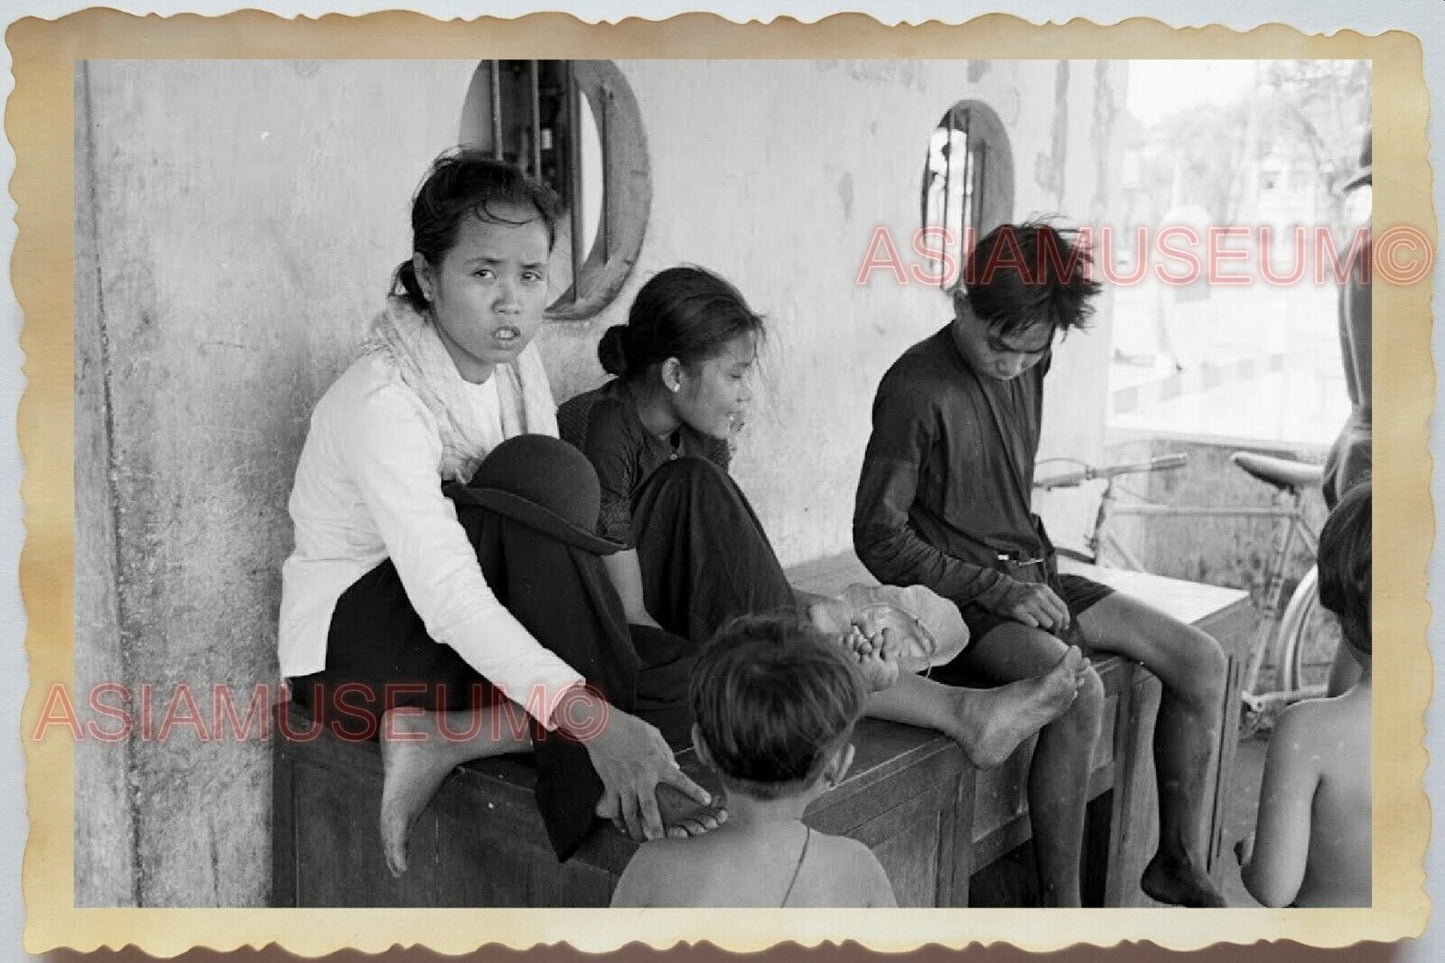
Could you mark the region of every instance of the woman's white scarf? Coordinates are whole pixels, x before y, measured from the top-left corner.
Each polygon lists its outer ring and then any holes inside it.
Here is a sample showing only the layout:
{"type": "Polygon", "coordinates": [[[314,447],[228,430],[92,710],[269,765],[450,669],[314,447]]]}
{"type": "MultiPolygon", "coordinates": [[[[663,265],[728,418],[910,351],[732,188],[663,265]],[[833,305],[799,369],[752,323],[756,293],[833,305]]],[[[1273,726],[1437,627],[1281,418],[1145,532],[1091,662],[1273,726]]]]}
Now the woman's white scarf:
{"type": "Polygon", "coordinates": [[[497,436],[497,416],[478,405],[429,318],[422,317],[403,297],[389,297],[387,309],[375,318],[361,351],[382,356],[398,372],[403,382],[416,393],[436,421],[443,450],[440,467],[441,479],[468,482],[483,459],[500,441],[526,432],[558,436],[554,399],[536,345],[530,343],[513,362],[497,365],[493,373],[500,409],[501,437],[497,436]]]}

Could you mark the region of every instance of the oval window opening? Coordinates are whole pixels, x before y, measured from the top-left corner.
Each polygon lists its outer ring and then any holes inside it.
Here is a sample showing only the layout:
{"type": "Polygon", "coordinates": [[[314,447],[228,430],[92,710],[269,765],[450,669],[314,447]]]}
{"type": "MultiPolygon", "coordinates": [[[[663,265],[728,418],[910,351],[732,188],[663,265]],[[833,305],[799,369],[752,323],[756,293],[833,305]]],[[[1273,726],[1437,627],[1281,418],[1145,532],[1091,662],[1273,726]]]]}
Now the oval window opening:
{"type": "Polygon", "coordinates": [[[650,172],[643,129],[634,96],[618,68],[609,61],[498,61],[482,61],[474,75],[464,104],[459,143],[480,148],[548,183],[561,197],[567,210],[559,226],[553,254],[548,315],[549,319],[582,319],[594,315],[613,299],[629,275],[639,253],[650,208],[650,172]]]}
{"type": "Polygon", "coordinates": [[[1010,146],[1001,121],[993,110],[979,101],[960,101],[950,108],[930,134],[925,161],[921,201],[921,218],[930,249],[947,251],[947,258],[931,258],[930,268],[942,288],[948,288],[956,283],[960,269],[978,239],[1013,216],[1014,173],[1010,146]]]}

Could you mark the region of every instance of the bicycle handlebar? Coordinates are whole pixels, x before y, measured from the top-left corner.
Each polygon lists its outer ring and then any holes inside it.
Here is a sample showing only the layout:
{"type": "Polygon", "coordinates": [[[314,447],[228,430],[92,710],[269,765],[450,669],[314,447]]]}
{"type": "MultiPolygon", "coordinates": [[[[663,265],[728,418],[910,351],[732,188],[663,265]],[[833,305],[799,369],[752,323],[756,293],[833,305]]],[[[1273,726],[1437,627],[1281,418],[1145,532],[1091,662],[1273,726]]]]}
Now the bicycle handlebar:
{"type": "Polygon", "coordinates": [[[1107,479],[1122,475],[1176,469],[1183,467],[1188,461],[1188,454],[1184,452],[1177,452],[1154,457],[1146,461],[1099,467],[1087,466],[1080,470],[1035,481],[1035,487],[1045,491],[1066,487],[1073,487],[1088,481],[1102,478],[1107,479]]]}

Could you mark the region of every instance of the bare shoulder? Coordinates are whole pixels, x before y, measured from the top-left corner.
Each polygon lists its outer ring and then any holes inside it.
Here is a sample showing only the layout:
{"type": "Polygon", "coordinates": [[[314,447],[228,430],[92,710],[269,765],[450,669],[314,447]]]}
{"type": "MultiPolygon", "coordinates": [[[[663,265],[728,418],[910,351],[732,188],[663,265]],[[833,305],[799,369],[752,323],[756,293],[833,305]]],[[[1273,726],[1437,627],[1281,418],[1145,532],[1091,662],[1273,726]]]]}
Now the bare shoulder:
{"type": "Polygon", "coordinates": [[[611,901],[611,906],[648,906],[665,905],[668,896],[686,871],[686,855],[678,849],[685,840],[666,838],[642,844],[628,863],[619,879],[611,901]]]}
{"type": "Polygon", "coordinates": [[[896,906],[896,901],[891,884],[877,858],[865,844],[850,838],[818,834],[814,840],[819,843],[826,870],[851,891],[848,903],[861,906],[896,906]]]}
{"type": "Polygon", "coordinates": [[[1316,741],[1317,728],[1328,723],[1329,713],[1323,710],[1326,700],[1305,700],[1289,706],[1283,710],[1277,718],[1270,734],[1270,746],[1272,750],[1294,753],[1307,749],[1316,741]]]}
{"type": "Polygon", "coordinates": [[[1274,734],[1298,739],[1311,740],[1327,735],[1332,738],[1338,735],[1337,730],[1344,728],[1355,728],[1362,714],[1368,719],[1369,701],[1347,696],[1319,699],[1309,699],[1295,703],[1284,710],[1276,722],[1274,734]]]}
{"type": "Polygon", "coordinates": [[[1320,714],[1319,710],[1328,701],[1320,699],[1307,699],[1287,706],[1276,719],[1274,731],[1295,731],[1306,729],[1320,714]]]}
{"type": "Polygon", "coordinates": [[[1346,697],[1306,700],[1287,707],[1277,720],[1270,738],[1271,751],[1316,759],[1324,764],[1343,755],[1351,755],[1350,749],[1370,743],[1369,701],[1346,697]]]}
{"type": "Polygon", "coordinates": [[[635,864],[641,869],[651,872],[665,872],[685,865],[696,858],[699,851],[705,848],[701,843],[702,839],[666,837],[647,842],[640,846],[628,868],[635,864]]]}

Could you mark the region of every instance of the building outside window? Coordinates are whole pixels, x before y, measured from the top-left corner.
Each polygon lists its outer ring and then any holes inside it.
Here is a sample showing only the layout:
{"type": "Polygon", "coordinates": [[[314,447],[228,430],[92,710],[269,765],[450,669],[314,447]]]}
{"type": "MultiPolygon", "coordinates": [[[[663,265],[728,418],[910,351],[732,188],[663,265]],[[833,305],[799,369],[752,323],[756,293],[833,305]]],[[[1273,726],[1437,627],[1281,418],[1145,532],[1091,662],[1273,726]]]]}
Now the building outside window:
{"type": "Polygon", "coordinates": [[[1010,218],[1013,205],[1013,163],[1009,143],[1000,118],[991,108],[979,101],[961,101],[949,109],[929,138],[922,192],[922,222],[925,229],[937,232],[926,242],[929,249],[948,251],[955,277],[948,276],[944,259],[933,259],[929,271],[940,278],[940,287],[951,288],[968,252],[979,237],[1010,218]]]}
{"type": "Polygon", "coordinates": [[[549,318],[563,320],[582,319],[594,315],[614,298],[635,264],[644,235],[651,202],[650,172],[645,135],[635,98],[621,71],[611,61],[486,60],[477,67],[463,109],[460,143],[486,150],[548,183],[564,200],[568,213],[559,230],[554,257],[549,318]]]}

